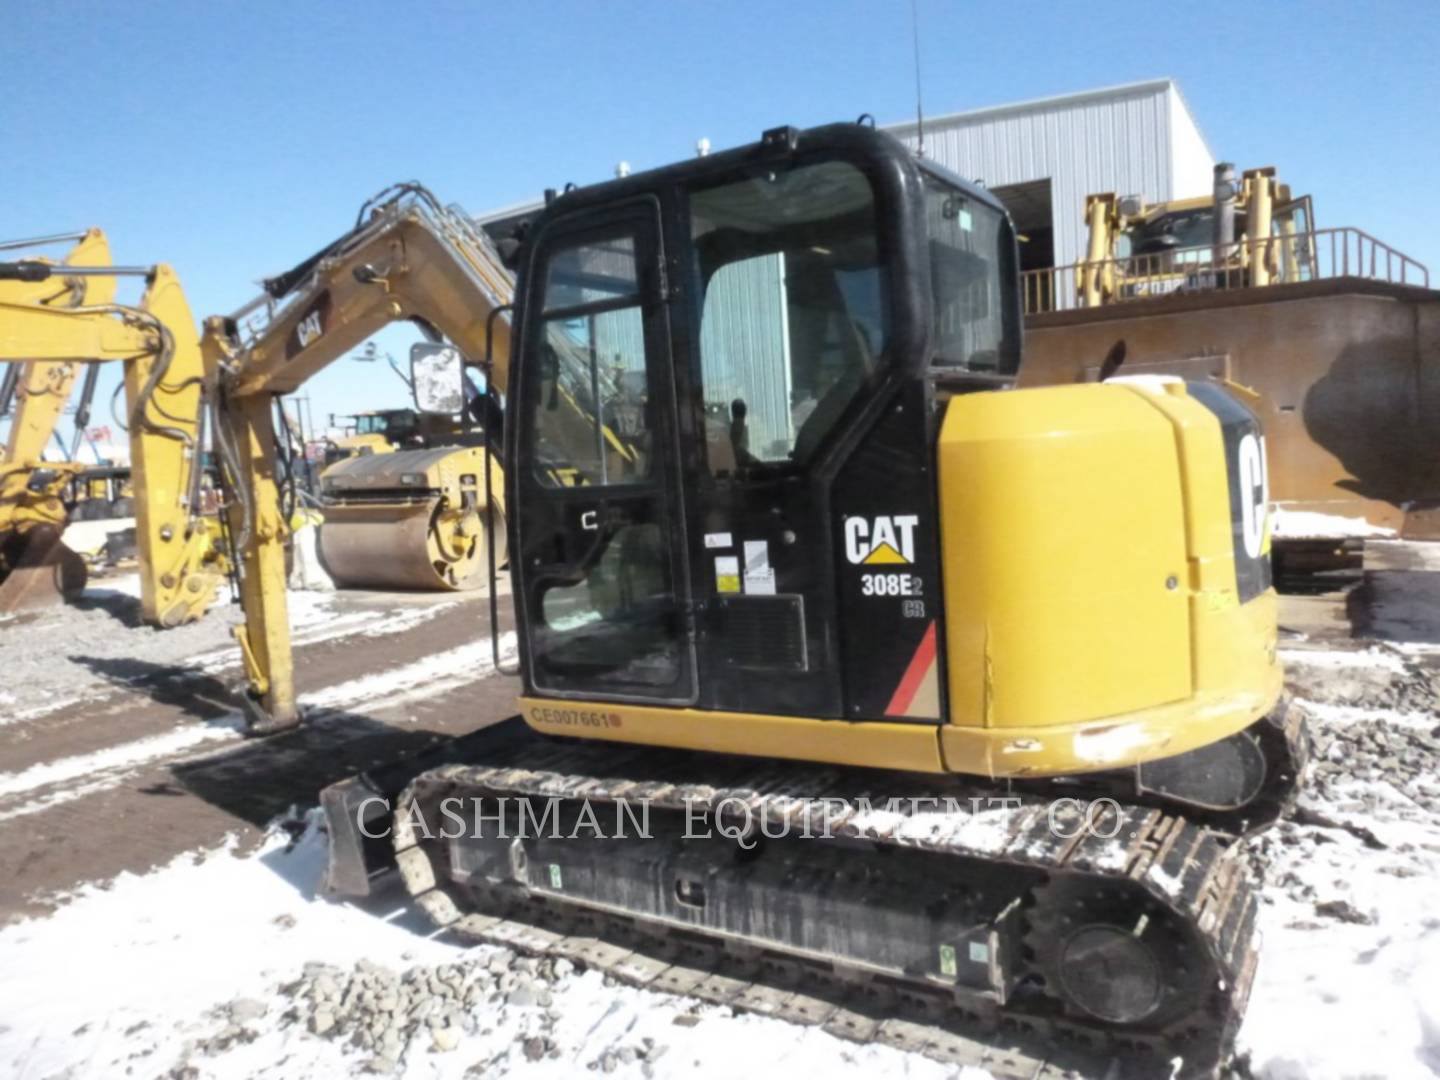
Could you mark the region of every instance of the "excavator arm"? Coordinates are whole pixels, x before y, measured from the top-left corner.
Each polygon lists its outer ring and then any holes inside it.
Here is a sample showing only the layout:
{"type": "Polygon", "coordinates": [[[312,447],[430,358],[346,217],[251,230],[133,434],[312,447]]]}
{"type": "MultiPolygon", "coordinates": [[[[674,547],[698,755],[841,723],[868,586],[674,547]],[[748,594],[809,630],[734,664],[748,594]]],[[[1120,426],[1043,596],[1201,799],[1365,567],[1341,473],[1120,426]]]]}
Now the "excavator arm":
{"type": "MultiPolygon", "coordinates": [[[[509,304],[514,282],[488,238],[460,214],[443,207],[425,189],[403,184],[399,195],[379,205],[370,219],[291,272],[266,282],[266,294],[234,316],[227,346],[227,392],[233,397],[287,394],[384,327],[400,320],[415,320],[445,336],[475,364],[485,357],[490,312],[509,304]],[[264,309],[266,313],[256,329],[248,333],[242,319],[264,309]]],[[[509,324],[503,320],[494,320],[495,386],[503,391],[508,370],[509,324]]]]}
{"type": "MultiPolygon", "coordinates": [[[[251,733],[264,735],[299,723],[286,601],[285,545],[288,529],[281,503],[283,479],[275,451],[274,399],[291,392],[385,326],[404,319],[416,322],[432,337],[445,337],[474,365],[484,364],[488,387],[503,394],[508,389],[511,325],[503,316],[513,297],[514,280],[490,239],[461,213],[442,204],[424,187],[411,183],[389,187],[363,206],[355,228],[289,272],[267,281],[263,295],[230,316],[206,319],[201,345],[209,381],[216,387],[216,446],[233,493],[230,525],[238,556],[245,623],[235,629],[246,667],[245,705],[251,733]]],[[[594,453],[597,429],[608,453],[627,460],[635,453],[607,424],[594,422],[600,405],[587,378],[591,368],[573,344],[557,337],[551,341],[556,363],[554,401],[570,423],[557,423],[561,440],[577,457],[594,453]]],[[[503,477],[494,459],[487,462],[492,493],[503,491],[503,477]]]]}
{"type": "Polygon", "coordinates": [[[282,478],[275,451],[274,398],[291,392],[386,325],[409,319],[450,340],[473,364],[494,356],[488,384],[503,392],[508,380],[509,324],[497,315],[509,304],[514,282],[489,239],[461,214],[442,205],[426,189],[408,183],[388,190],[364,206],[356,228],[288,273],[267,282],[265,294],[230,317],[207,319],[201,344],[208,375],[217,389],[216,444],[233,493],[231,527],[238,553],[245,622],[236,632],[245,662],[247,718],[256,735],[295,726],[300,717],[295,694],[286,598],[285,543],[288,530],[281,504],[282,478]]]}
{"type": "MultiPolygon", "coordinates": [[[[138,307],[111,303],[117,275],[137,272],[129,268],[20,262],[0,264],[0,279],[40,284],[57,275],[78,276],[100,284],[106,302],[64,307],[0,300],[0,357],[25,357],[31,370],[57,371],[89,363],[118,360],[124,364],[140,565],[142,618],[155,625],[168,627],[194,620],[207,608],[221,579],[214,566],[213,538],[198,512],[205,396],[204,373],[195,323],[179,281],[167,265],[144,269],[147,285],[138,307]]],[[[12,435],[12,446],[20,451],[1,466],[0,511],[16,529],[43,526],[48,542],[55,544],[65,516],[55,480],[36,484],[39,455],[48,432],[36,443],[43,416],[12,435]]],[[[22,387],[28,417],[34,400],[49,402],[57,419],[65,399],[56,388],[41,395],[30,380],[22,387]]]]}

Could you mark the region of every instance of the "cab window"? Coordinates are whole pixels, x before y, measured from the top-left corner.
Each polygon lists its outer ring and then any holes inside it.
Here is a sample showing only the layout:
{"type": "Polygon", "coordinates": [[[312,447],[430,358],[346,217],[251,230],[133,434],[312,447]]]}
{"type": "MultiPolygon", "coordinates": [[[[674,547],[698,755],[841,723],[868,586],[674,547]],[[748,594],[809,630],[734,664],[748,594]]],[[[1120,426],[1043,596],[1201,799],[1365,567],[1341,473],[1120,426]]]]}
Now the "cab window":
{"type": "Polygon", "coordinates": [[[534,398],[535,476],[543,486],[601,486],[637,482],[651,475],[652,444],[643,318],[633,235],[620,235],[559,249],[548,259],[541,332],[534,347],[538,349],[538,392],[534,398]]]}
{"type": "Polygon", "coordinates": [[[748,469],[775,470],[810,460],[878,369],[889,344],[889,287],[878,244],[874,195],[867,177],[852,164],[835,162],[768,167],[742,179],[691,192],[691,229],[703,293],[700,299],[700,370],[709,465],[712,473],[722,477],[748,469]]]}
{"type": "Polygon", "coordinates": [[[926,179],[926,211],[933,309],[934,367],[1004,375],[1013,374],[1019,366],[1019,316],[1014,286],[1016,279],[1014,237],[1004,213],[929,175],[926,179]]]}

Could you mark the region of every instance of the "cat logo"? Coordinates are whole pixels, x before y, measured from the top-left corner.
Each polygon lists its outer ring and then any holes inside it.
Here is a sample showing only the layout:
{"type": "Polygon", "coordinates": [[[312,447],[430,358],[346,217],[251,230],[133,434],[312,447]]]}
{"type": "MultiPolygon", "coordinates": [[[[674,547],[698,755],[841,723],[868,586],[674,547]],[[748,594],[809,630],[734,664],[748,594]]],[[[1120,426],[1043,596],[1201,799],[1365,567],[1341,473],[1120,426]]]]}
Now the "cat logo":
{"type": "Polygon", "coordinates": [[[314,303],[299,319],[292,334],[287,337],[285,345],[285,356],[289,361],[319,340],[326,332],[330,318],[331,304],[330,295],[327,291],[320,294],[314,303]]]}
{"type": "Polygon", "coordinates": [[[844,521],[845,554],[849,563],[860,565],[911,565],[915,557],[915,530],[918,523],[918,515],[894,515],[871,518],[859,517],[847,517],[844,521]]]}
{"type": "Polygon", "coordinates": [[[1246,554],[1253,559],[1259,559],[1265,550],[1266,529],[1269,500],[1268,477],[1264,438],[1248,432],[1240,440],[1237,452],[1240,494],[1241,534],[1246,554]]]}
{"type": "Polygon", "coordinates": [[[321,313],[318,309],[307,314],[296,327],[296,335],[302,349],[307,347],[320,337],[323,332],[321,313]]]}

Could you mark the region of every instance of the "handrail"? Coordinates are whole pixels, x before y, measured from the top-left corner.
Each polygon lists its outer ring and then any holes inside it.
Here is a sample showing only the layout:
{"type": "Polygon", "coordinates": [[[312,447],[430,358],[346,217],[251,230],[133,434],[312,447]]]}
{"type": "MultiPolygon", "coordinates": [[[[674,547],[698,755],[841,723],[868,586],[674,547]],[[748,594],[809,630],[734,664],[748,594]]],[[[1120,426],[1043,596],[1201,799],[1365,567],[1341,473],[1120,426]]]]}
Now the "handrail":
{"type": "Polygon", "coordinates": [[[1141,301],[1182,292],[1247,289],[1276,284],[1344,278],[1355,278],[1430,288],[1428,267],[1357,228],[1338,227],[1236,242],[1219,249],[1209,245],[1026,271],[1021,275],[1025,315],[1141,301]]]}

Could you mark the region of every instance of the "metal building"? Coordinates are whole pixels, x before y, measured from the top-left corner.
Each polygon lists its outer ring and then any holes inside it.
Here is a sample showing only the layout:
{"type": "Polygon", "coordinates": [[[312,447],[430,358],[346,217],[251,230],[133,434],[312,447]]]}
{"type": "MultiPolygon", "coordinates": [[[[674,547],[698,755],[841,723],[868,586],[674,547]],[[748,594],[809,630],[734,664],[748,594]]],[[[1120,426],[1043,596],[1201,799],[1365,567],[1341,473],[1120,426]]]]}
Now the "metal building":
{"type": "MultiPolygon", "coordinates": [[[[1022,237],[1022,270],[1068,265],[1082,260],[1085,246],[1084,201],[1087,194],[1099,192],[1142,196],[1146,203],[1201,196],[1211,192],[1215,158],[1174,80],[1165,78],[925,118],[924,154],[964,177],[982,182],[1006,204],[1022,237]]],[[[478,217],[477,222],[496,233],[540,207],[538,202],[507,207],[478,217]]],[[[918,148],[917,124],[910,121],[888,125],[884,129],[918,148]]]]}
{"type": "MultiPolygon", "coordinates": [[[[1022,270],[1068,265],[1083,260],[1085,244],[1084,201],[1087,193],[1139,194],[1147,203],[1209,194],[1215,158],[1174,81],[1166,78],[939,116],[924,119],[924,155],[964,177],[982,182],[1006,204],[1021,236],[1022,270]]],[[[920,145],[915,121],[885,127],[913,147],[920,145]]]]}
{"type": "MultiPolygon", "coordinates": [[[[961,176],[984,184],[1007,206],[1020,236],[1021,270],[1041,270],[1081,262],[1086,247],[1084,205],[1087,194],[1102,192],[1140,196],[1148,203],[1206,195],[1212,190],[1214,157],[1173,80],[1161,79],[928,118],[924,122],[923,148],[916,122],[886,125],[888,131],[961,176]]],[[[763,316],[785,308],[785,267],[779,256],[750,262],[710,283],[720,296],[745,302],[718,303],[719,317],[708,320],[702,330],[702,351],[707,358],[707,408],[724,418],[733,398],[745,400],[752,448],[790,445],[795,389],[791,384],[790,343],[784,330],[776,337],[777,318],[763,316]]],[[[596,358],[592,381],[618,380],[642,354],[633,339],[639,327],[618,335],[615,327],[574,327],[574,345],[589,349],[596,358]]],[[[508,235],[517,223],[541,208],[538,202],[504,208],[474,219],[494,236],[508,235]]]]}

